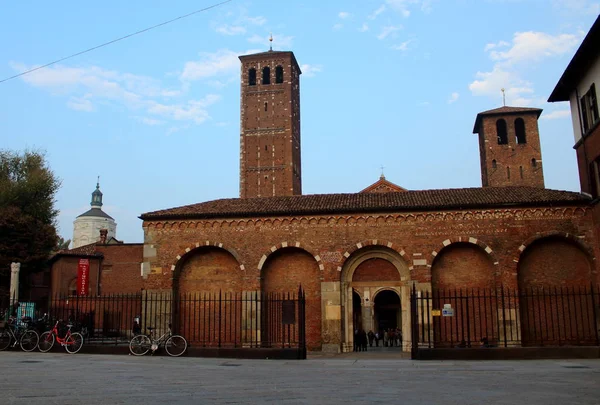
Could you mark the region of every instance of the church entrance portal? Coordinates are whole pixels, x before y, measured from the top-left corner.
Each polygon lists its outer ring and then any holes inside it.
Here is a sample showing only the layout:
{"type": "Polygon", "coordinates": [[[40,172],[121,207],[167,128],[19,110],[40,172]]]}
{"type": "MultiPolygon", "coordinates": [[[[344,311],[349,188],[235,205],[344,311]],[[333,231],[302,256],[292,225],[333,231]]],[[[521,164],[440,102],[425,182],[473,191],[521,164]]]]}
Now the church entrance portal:
{"type": "Polygon", "coordinates": [[[382,331],[389,329],[393,329],[401,327],[402,324],[401,319],[401,309],[400,298],[396,292],[389,290],[380,291],[375,297],[374,304],[374,316],[377,330],[382,331]]]}

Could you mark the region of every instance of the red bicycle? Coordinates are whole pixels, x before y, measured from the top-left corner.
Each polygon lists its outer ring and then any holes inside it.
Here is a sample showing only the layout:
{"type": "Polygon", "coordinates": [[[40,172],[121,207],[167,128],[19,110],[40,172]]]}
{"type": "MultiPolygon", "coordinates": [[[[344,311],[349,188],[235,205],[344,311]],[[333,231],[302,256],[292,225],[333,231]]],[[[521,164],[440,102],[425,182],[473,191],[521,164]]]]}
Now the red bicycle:
{"type": "Polygon", "coordinates": [[[38,347],[41,352],[47,352],[53,348],[55,341],[56,341],[63,346],[68,353],[75,354],[80,350],[83,344],[84,340],[83,336],[77,332],[71,332],[72,324],[67,324],[67,331],[64,337],[60,338],[59,334],[58,325],[63,321],[59,320],[55,324],[52,330],[42,333],[39,342],[38,347]]]}

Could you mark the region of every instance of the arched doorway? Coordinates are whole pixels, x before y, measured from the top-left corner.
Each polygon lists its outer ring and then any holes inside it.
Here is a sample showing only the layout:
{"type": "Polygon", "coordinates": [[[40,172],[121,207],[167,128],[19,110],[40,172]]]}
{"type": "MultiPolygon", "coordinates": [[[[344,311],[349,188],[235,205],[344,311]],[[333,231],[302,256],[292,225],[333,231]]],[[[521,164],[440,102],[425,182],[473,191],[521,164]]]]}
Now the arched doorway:
{"type": "MultiPolygon", "coordinates": [[[[374,311],[375,296],[384,291],[390,291],[396,295],[396,299],[386,299],[382,296],[381,308],[384,312],[388,310],[396,310],[396,318],[392,320],[389,312],[384,313],[383,323],[392,325],[402,330],[403,336],[410,336],[410,272],[407,265],[402,256],[395,251],[387,247],[376,245],[370,245],[362,248],[353,253],[343,265],[341,280],[342,325],[342,351],[353,351],[354,331],[360,327],[367,331],[377,332],[378,322],[374,311]]],[[[409,351],[411,347],[404,345],[404,350],[409,351]]]]}
{"type": "Polygon", "coordinates": [[[374,301],[374,309],[375,329],[381,332],[386,330],[400,328],[402,324],[401,320],[401,304],[399,295],[395,291],[389,290],[384,290],[376,294],[374,301]]]}

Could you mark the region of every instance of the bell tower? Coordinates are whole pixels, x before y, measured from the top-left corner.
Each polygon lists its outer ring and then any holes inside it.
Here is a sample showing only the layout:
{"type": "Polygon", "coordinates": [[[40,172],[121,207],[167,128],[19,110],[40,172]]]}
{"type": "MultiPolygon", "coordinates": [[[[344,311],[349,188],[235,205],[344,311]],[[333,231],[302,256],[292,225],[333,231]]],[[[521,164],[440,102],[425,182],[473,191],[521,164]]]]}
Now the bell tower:
{"type": "Polygon", "coordinates": [[[293,53],[270,50],[262,53],[240,56],[241,65],[240,168],[240,198],[301,195],[301,183],[300,116],[300,97],[299,80],[301,71],[293,53]]]}
{"type": "Polygon", "coordinates": [[[542,112],[541,108],[503,107],[482,112],[477,115],[473,132],[479,134],[480,158],[482,182],[483,187],[516,186],[527,186],[544,188],[544,182],[538,124],[538,119],[542,112]]]}

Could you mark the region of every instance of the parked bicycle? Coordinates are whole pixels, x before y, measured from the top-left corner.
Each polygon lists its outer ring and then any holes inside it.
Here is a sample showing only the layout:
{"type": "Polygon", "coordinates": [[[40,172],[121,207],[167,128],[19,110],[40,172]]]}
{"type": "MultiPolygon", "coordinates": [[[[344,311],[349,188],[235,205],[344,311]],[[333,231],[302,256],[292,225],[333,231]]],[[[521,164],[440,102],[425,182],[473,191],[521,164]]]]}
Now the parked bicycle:
{"type": "Polygon", "coordinates": [[[163,334],[159,338],[155,339],[153,333],[154,327],[147,327],[148,335],[140,334],[133,337],[130,342],[129,347],[132,354],[138,356],[144,355],[150,351],[152,351],[152,356],[162,343],[166,352],[171,356],[175,357],[180,356],[186,351],[188,344],[186,339],[180,335],[172,334],[171,327],[171,323],[168,326],[168,331],[163,334]]]}
{"type": "Polygon", "coordinates": [[[56,341],[65,348],[68,353],[75,354],[80,350],[84,342],[84,337],[78,332],[71,332],[72,324],[70,323],[66,325],[67,329],[62,338],[59,335],[59,326],[62,322],[62,320],[57,320],[52,330],[44,332],[40,337],[38,347],[41,352],[47,352],[53,348],[55,341],[56,341]]]}
{"type": "Polygon", "coordinates": [[[26,352],[33,351],[38,346],[39,336],[37,332],[29,327],[32,321],[30,317],[22,317],[20,326],[17,322],[15,318],[9,318],[9,321],[0,320],[0,351],[4,350],[11,346],[15,348],[18,343],[22,350],[26,352]]]}

